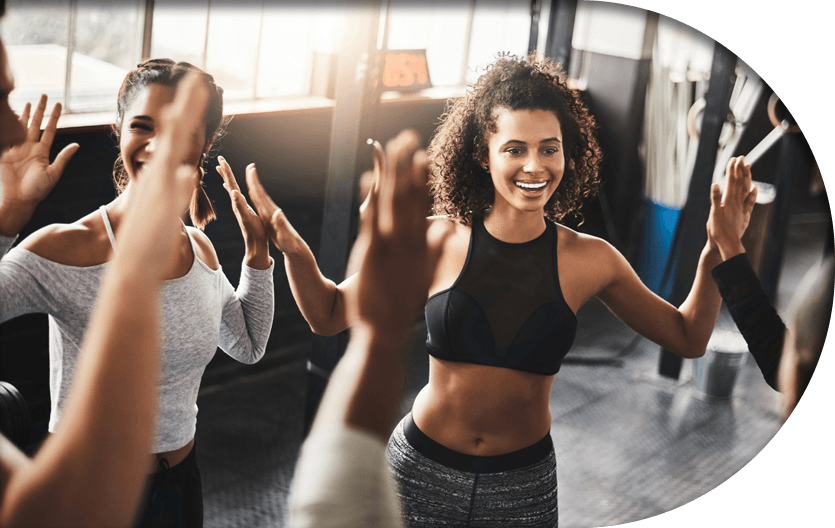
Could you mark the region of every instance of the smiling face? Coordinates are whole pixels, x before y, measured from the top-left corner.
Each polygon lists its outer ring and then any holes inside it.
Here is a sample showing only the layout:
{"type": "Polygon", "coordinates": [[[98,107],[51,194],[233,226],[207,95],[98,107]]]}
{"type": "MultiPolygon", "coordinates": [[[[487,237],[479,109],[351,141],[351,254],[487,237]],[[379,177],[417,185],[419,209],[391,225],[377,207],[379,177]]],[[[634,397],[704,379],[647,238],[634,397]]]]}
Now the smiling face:
{"type": "MultiPolygon", "coordinates": [[[[130,180],[134,182],[142,178],[143,169],[152,158],[157,148],[157,127],[166,106],[171,103],[177,88],[156,83],[149,85],[140,91],[125,111],[121,129],[120,150],[125,169],[130,180]]],[[[198,167],[205,147],[205,131],[203,126],[198,126],[190,133],[191,139],[191,147],[184,162],[198,167]]]]}
{"type": "Polygon", "coordinates": [[[511,110],[499,107],[495,111],[496,132],[488,138],[488,158],[482,165],[487,165],[495,188],[494,212],[509,208],[525,212],[542,212],[546,204],[557,188],[563,176],[565,165],[563,151],[561,126],[554,112],[543,110],[511,110]]]}

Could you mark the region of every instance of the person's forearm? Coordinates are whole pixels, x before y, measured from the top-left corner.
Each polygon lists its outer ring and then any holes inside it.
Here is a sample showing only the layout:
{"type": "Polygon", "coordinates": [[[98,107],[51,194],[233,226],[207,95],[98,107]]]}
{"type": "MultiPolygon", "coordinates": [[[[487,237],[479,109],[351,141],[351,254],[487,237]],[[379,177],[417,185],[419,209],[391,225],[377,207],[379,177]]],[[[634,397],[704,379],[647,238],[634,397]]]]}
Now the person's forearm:
{"type": "Polygon", "coordinates": [[[269,240],[265,238],[264,240],[256,241],[245,240],[245,251],[244,264],[254,269],[265,270],[271,266],[269,251],[269,240]]]}
{"type": "Polygon", "coordinates": [[[686,299],[679,309],[682,319],[682,323],[687,343],[687,350],[686,357],[698,357],[703,355],[714,329],[721,305],[721,298],[715,283],[710,274],[710,270],[721,261],[721,255],[717,249],[712,249],[708,243],[702,251],[691,291],[686,299]]]}
{"type": "Polygon", "coordinates": [[[287,275],[292,294],[300,310],[314,333],[322,335],[333,335],[345,329],[349,326],[346,315],[342,293],[334,282],[323,276],[318,267],[312,252],[306,244],[302,244],[296,251],[284,253],[284,262],[287,275]]]}
{"type": "Polygon", "coordinates": [[[129,526],[137,506],[144,478],[151,470],[157,386],[160,367],[157,307],[158,289],[148,286],[155,281],[138,275],[119,274],[111,267],[102,283],[100,298],[92,314],[73,381],[73,388],[59,426],[37,455],[30,471],[15,476],[7,489],[2,525],[46,526],[63,523],[87,526],[129,526]]]}
{"type": "Polygon", "coordinates": [[[313,429],[330,427],[335,423],[341,423],[349,427],[361,429],[376,435],[383,441],[387,441],[399,411],[406,381],[406,366],[409,350],[409,343],[412,329],[375,329],[368,325],[360,323],[352,327],[350,344],[333,373],[321,403],[313,429]]]}
{"type": "Polygon", "coordinates": [[[7,237],[13,237],[17,236],[29,221],[35,209],[35,206],[18,202],[10,203],[0,204],[0,235],[7,237]]]}
{"type": "Polygon", "coordinates": [[[754,272],[746,255],[741,254],[714,267],[711,272],[717,284],[721,295],[733,319],[746,341],[749,349],[762,373],[765,380],[773,389],[778,390],[777,374],[781,358],[786,327],[764,292],[758,278],[754,272]]]}
{"type": "Polygon", "coordinates": [[[223,308],[219,339],[219,346],[230,356],[243,363],[251,364],[260,360],[265,353],[273,323],[275,306],[273,275],[274,270],[271,262],[271,266],[264,270],[259,270],[243,265],[237,289],[234,289],[224,275],[222,282],[221,291],[223,308]]]}

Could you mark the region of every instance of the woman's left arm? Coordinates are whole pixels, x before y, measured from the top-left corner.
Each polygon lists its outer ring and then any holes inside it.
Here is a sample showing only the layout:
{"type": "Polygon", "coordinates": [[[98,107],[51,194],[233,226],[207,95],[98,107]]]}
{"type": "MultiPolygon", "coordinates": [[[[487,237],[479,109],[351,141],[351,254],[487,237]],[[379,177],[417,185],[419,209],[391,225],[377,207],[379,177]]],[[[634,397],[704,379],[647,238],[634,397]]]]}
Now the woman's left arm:
{"type": "Polygon", "coordinates": [[[612,247],[607,245],[607,255],[601,260],[607,263],[609,281],[597,296],[614,314],[635,331],[678,355],[687,358],[699,357],[703,355],[715,325],[721,304],[721,298],[715,283],[710,275],[710,270],[722,260],[718,251],[708,243],[701,253],[695,279],[689,295],[678,309],[654,293],[645,286],[623,256],[612,247]]]}
{"type": "Polygon", "coordinates": [[[753,202],[756,198],[756,189],[752,187],[750,167],[745,165],[742,157],[730,159],[726,173],[726,188],[720,199],[719,186],[712,187],[711,202],[711,216],[707,225],[708,241],[700,256],[695,278],[689,294],[678,309],[651,292],[641,281],[622,255],[608,245],[609,250],[603,261],[608,262],[606,276],[610,279],[597,295],[619,318],[636,331],[682,357],[690,358],[703,356],[713,330],[721,304],[721,297],[710,271],[724,259],[715,239],[718,235],[715,218],[733,216],[737,221],[724,231],[731,231],[738,242],[747,227],[753,202]],[[734,214],[741,210],[748,214],[734,214]]]}
{"type": "Polygon", "coordinates": [[[229,355],[239,361],[250,364],[257,362],[263,357],[272,327],[274,312],[274,292],[273,277],[274,263],[271,259],[269,268],[262,270],[243,264],[238,287],[234,289],[225,276],[221,277],[221,293],[222,315],[219,346],[229,355]]]}
{"type": "Polygon", "coordinates": [[[255,363],[263,357],[272,326],[274,311],[274,291],[273,280],[274,262],[269,255],[269,240],[266,228],[258,215],[248,204],[241,192],[231,168],[223,157],[218,157],[219,165],[217,169],[224,181],[223,185],[229,194],[233,209],[244,239],[246,250],[237,291],[233,288],[224,275],[221,279],[222,313],[219,347],[232,357],[244,363],[255,363]]]}

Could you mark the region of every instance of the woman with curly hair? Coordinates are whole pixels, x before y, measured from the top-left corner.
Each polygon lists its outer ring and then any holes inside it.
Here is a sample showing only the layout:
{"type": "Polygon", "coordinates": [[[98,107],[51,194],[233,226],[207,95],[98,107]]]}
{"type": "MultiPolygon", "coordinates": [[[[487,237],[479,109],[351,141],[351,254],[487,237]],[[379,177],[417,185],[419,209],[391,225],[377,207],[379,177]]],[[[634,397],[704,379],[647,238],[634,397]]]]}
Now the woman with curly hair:
{"type": "MultiPolygon", "coordinates": [[[[194,445],[198,409],[196,403],[203,371],[219,347],[239,361],[253,364],[263,356],[273,320],[274,290],[266,229],[260,219],[246,205],[236,186],[228,190],[247,246],[238,288],[234,289],[222,271],[212,243],[201,230],[215,215],[202,186],[202,166],[223,124],[223,91],[209,74],[189,64],[165,59],[145,60],[126,76],[118,95],[116,133],[120,153],[114,171],[116,199],[71,224],[52,224],[37,231],[9,250],[39,202],[45,198],[78,145],[67,146],[50,165],[49,153],[61,107],[57,104],[42,137],[39,132],[47,101],[43,95],[34,113],[25,140],[0,156],[0,274],[0,322],[28,312],[49,314],[51,411],[49,431],[60,428],[82,341],[103,275],[131,241],[123,238],[125,218],[146,184],[165,175],[156,170],[159,153],[170,147],[160,125],[180,85],[190,74],[199,78],[194,85],[207,92],[205,104],[195,110],[202,113],[183,134],[184,163],[193,168],[196,177],[189,212],[194,227],[186,227],[181,221],[173,256],[164,272],[160,306],[162,345],[162,359],[153,449],[147,465],[149,488],[144,511],[140,513],[139,526],[203,526],[202,485],[194,445]]],[[[168,210],[166,214],[182,219],[187,210],[168,210]]],[[[30,108],[27,104],[20,122],[28,123],[30,108]]]]}
{"type": "MultiPolygon", "coordinates": [[[[503,56],[489,68],[463,98],[451,102],[428,149],[434,210],[427,227],[427,248],[435,264],[425,306],[430,367],[429,383],[419,392],[411,412],[396,427],[388,443],[388,458],[400,490],[404,519],[409,526],[556,526],[558,517],[555,453],[550,435],[551,419],[549,400],[552,382],[575,337],[578,309],[594,295],[635,331],[686,358],[703,355],[718,314],[721,299],[708,271],[722,259],[709,243],[702,253],[693,289],[680,308],[674,307],[646,288],[621,254],[604,240],[574,231],[557,223],[567,215],[576,214],[582,201],[596,192],[601,154],[594,133],[594,121],[561,70],[549,60],[503,56]]],[[[337,286],[320,275],[310,251],[277,209],[263,217],[273,239],[283,252],[293,294],[314,332],[331,335],[347,327],[345,299],[356,294],[355,275],[337,286]]]]}

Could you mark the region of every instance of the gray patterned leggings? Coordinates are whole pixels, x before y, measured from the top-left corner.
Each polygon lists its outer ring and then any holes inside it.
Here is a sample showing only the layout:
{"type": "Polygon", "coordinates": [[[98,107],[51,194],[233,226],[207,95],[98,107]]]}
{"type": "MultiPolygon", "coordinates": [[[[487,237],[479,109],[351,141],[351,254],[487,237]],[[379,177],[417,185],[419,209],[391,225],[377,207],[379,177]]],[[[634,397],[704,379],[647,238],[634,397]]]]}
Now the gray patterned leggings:
{"type": "Polygon", "coordinates": [[[387,457],[398,487],[405,524],[410,528],[435,527],[556,527],[558,523],[556,461],[550,434],[532,446],[508,454],[488,457],[468,455],[451,450],[433,441],[416,427],[410,413],[396,427],[389,441],[387,457]]]}

